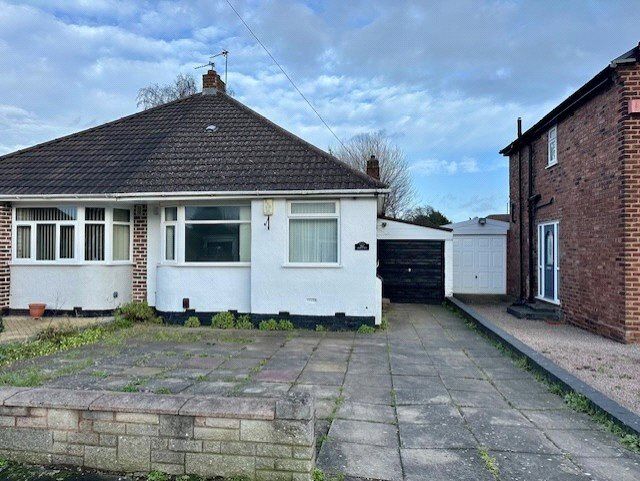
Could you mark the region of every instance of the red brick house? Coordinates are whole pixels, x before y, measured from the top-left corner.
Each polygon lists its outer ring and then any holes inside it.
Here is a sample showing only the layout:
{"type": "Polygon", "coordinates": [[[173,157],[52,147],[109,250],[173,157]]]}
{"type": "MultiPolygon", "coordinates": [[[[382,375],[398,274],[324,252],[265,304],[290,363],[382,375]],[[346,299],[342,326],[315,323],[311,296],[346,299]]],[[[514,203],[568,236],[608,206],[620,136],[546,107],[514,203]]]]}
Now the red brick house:
{"type": "Polygon", "coordinates": [[[524,133],[519,129],[518,138],[502,150],[502,154],[509,157],[511,216],[512,227],[508,232],[507,292],[526,302],[548,303],[558,306],[563,319],[594,332],[624,342],[640,342],[640,47],[635,47],[615,60],[524,133]]]}

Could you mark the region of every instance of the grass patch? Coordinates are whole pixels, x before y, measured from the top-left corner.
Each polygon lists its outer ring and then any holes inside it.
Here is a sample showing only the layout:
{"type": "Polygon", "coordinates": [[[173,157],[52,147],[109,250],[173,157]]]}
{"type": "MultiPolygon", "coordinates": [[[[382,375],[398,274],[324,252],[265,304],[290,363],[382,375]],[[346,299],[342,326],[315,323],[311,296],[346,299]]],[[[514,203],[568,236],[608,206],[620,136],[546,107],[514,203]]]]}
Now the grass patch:
{"type": "Polygon", "coordinates": [[[17,361],[29,359],[53,354],[61,351],[65,351],[117,337],[120,338],[118,331],[131,327],[131,322],[124,320],[117,320],[109,324],[81,329],[67,329],[54,332],[48,331],[42,336],[32,341],[11,343],[0,345],[0,367],[9,365],[17,361]]]}
{"type": "Polygon", "coordinates": [[[98,378],[105,378],[109,376],[109,373],[106,371],[101,370],[91,371],[91,376],[98,378]]]}
{"type": "Polygon", "coordinates": [[[326,474],[319,468],[314,468],[312,475],[312,481],[344,481],[345,475],[341,473],[334,476],[330,476],[326,474]]]}
{"type": "Polygon", "coordinates": [[[490,455],[485,447],[478,447],[478,451],[480,457],[484,463],[486,468],[492,475],[496,480],[499,479],[499,471],[498,464],[495,458],[490,455]]]}
{"type": "Polygon", "coordinates": [[[534,367],[530,362],[528,358],[515,352],[498,340],[489,336],[485,332],[480,330],[476,324],[468,319],[460,309],[446,302],[445,307],[464,321],[468,327],[486,339],[500,352],[513,360],[516,366],[531,373],[536,379],[547,387],[548,391],[562,397],[567,406],[575,411],[589,415],[592,420],[606,429],[613,434],[619,437],[619,441],[624,447],[633,452],[640,453],[640,435],[628,429],[621,426],[611,419],[607,413],[594,405],[583,395],[571,390],[559,383],[551,380],[542,372],[534,367]]]}

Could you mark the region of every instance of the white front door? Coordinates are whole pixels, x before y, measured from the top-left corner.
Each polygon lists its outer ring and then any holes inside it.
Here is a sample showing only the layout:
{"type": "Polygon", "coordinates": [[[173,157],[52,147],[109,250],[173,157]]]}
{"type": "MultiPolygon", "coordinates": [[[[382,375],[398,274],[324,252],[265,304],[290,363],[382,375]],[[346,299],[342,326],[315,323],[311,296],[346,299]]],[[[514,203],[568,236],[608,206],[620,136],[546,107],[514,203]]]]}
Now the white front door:
{"type": "Polygon", "coordinates": [[[558,248],[559,222],[550,222],[538,225],[538,298],[551,302],[558,303],[559,279],[558,248]]]}
{"type": "Polygon", "coordinates": [[[468,294],[506,294],[506,235],[455,235],[453,241],[453,293],[468,294]]]}

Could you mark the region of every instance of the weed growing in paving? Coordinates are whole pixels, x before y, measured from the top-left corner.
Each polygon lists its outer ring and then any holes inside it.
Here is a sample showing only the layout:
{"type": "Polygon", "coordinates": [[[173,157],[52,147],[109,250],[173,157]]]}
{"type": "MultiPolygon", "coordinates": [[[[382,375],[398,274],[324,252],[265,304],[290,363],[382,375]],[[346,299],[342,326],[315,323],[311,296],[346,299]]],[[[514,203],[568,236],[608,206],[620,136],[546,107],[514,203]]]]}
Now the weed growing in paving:
{"type": "Polygon", "coordinates": [[[34,341],[26,342],[12,343],[0,345],[0,367],[8,365],[16,361],[54,354],[56,352],[69,350],[86,345],[92,344],[118,336],[118,331],[132,326],[129,321],[117,320],[113,322],[105,325],[92,327],[81,330],[74,329],[70,330],[60,330],[57,334],[53,335],[47,334],[46,338],[38,338],[34,341]]]}
{"type": "Polygon", "coordinates": [[[362,334],[372,334],[376,332],[376,331],[374,327],[363,324],[361,325],[360,325],[357,331],[357,333],[362,334]]]}
{"type": "Polygon", "coordinates": [[[535,367],[531,365],[528,358],[513,351],[499,341],[489,336],[478,328],[476,324],[472,322],[456,307],[445,302],[445,307],[464,321],[467,326],[489,341],[499,351],[512,359],[517,366],[524,370],[531,372],[538,381],[546,385],[549,392],[563,397],[565,403],[573,410],[589,415],[593,421],[601,425],[609,431],[620,438],[621,444],[631,451],[640,453],[640,435],[620,426],[611,419],[607,413],[595,406],[583,395],[571,390],[559,383],[552,381],[535,367]]]}
{"type": "Polygon", "coordinates": [[[91,376],[99,378],[105,378],[109,376],[109,374],[107,371],[97,370],[91,372],[91,376]]]}
{"type": "Polygon", "coordinates": [[[324,326],[320,324],[319,324],[315,326],[315,331],[318,332],[327,332],[328,329],[324,326]]]}
{"type": "Polygon", "coordinates": [[[139,392],[141,387],[145,385],[147,383],[147,379],[138,379],[131,381],[127,384],[120,390],[123,392],[139,392]]]}
{"type": "Polygon", "coordinates": [[[499,479],[499,471],[498,464],[495,458],[490,455],[485,447],[478,447],[478,450],[480,457],[483,461],[487,469],[492,475],[495,479],[499,479]]]}
{"type": "Polygon", "coordinates": [[[334,476],[330,476],[325,474],[322,470],[318,468],[314,468],[312,475],[313,481],[344,481],[345,477],[342,473],[334,476]]]}

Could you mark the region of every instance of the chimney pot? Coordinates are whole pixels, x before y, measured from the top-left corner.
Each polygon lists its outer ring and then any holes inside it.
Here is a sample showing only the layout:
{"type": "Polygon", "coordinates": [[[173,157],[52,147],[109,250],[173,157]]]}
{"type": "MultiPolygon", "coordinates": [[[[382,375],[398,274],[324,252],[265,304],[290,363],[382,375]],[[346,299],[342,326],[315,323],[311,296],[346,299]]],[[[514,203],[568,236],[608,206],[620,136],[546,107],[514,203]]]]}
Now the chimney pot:
{"type": "Polygon", "coordinates": [[[207,71],[207,73],[203,75],[203,93],[209,93],[226,92],[226,86],[224,82],[215,70],[211,69],[207,71]]]}
{"type": "Polygon", "coordinates": [[[379,162],[375,155],[371,155],[370,159],[367,160],[366,169],[366,174],[371,177],[377,180],[380,180],[380,169],[379,162]]]}

